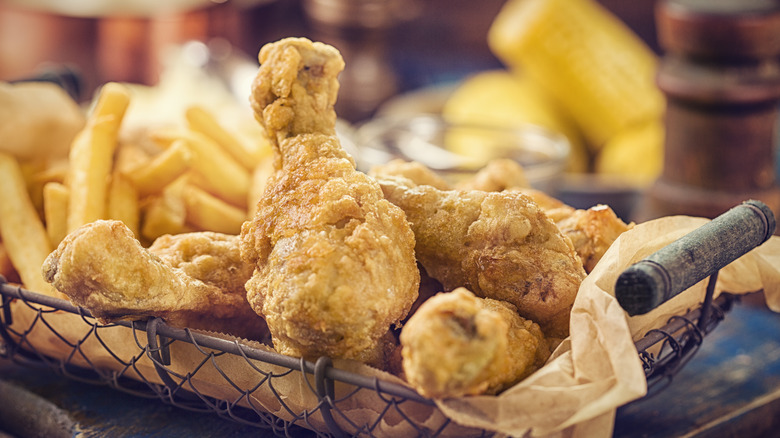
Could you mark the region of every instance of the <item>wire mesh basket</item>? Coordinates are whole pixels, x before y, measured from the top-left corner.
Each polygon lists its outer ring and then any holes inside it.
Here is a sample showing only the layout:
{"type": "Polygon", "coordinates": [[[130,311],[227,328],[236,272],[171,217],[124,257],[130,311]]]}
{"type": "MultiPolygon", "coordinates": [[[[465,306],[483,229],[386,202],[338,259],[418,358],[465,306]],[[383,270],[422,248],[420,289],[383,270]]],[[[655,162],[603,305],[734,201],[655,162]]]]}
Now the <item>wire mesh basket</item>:
{"type": "MultiPolygon", "coordinates": [[[[319,436],[382,436],[387,425],[407,436],[489,436],[491,432],[459,425],[443,414],[433,400],[423,397],[403,384],[368,376],[340,367],[336,361],[323,357],[313,362],[282,355],[262,345],[170,326],[160,319],[99,324],[88,311],[63,300],[26,290],[0,277],[0,294],[2,301],[0,328],[0,355],[22,365],[44,366],[74,380],[105,385],[141,397],[153,398],[184,409],[209,413],[282,436],[298,435],[303,431],[319,436]],[[379,407],[365,413],[365,405],[379,407]],[[300,397],[287,397],[292,390],[300,397]],[[64,334],[62,327],[73,329],[64,334]]],[[[688,280],[697,282],[710,277],[703,305],[683,315],[673,317],[664,326],[649,332],[635,344],[650,388],[663,387],[690,358],[739,297],[724,293],[713,299],[715,282],[719,268],[766,240],[774,230],[773,218],[756,239],[744,245],[731,256],[713,261],[688,280]]],[[[707,232],[722,233],[715,219],[707,232]]],[[[702,245],[686,246],[686,255],[696,251],[702,245]]],[[[664,270],[673,282],[677,275],[673,270],[664,270]]],[[[664,290],[667,299],[679,290],[664,290]]],[[[732,226],[735,215],[730,215],[727,226],[732,226]]],[[[737,229],[744,235],[745,229],[742,223],[737,229]]]]}
{"type": "Polygon", "coordinates": [[[283,355],[238,341],[169,326],[159,318],[143,321],[122,321],[112,324],[99,324],[86,310],[73,306],[67,301],[32,292],[4,282],[0,287],[2,298],[2,356],[24,365],[43,365],[65,376],[82,382],[103,384],[140,397],[155,398],[184,409],[212,413],[231,420],[271,431],[278,435],[288,435],[299,426],[326,435],[354,435],[373,436],[384,421],[408,423],[410,433],[423,436],[460,435],[481,436],[481,431],[468,432],[442,415],[425,414],[425,426],[418,425],[422,411],[436,412],[434,402],[401,385],[368,377],[334,367],[332,361],[325,357],[313,362],[283,355]],[[305,407],[287,405],[285,393],[289,383],[284,380],[294,372],[304,375],[305,388],[313,402],[305,407]],[[357,423],[344,412],[367,397],[377,399],[387,407],[369,422],[357,423]],[[224,387],[233,389],[234,397],[220,400],[208,395],[209,389],[198,386],[199,373],[220,374],[224,387]],[[74,341],[72,336],[61,333],[52,318],[67,313],[78,318],[84,327],[83,335],[74,341]],[[238,383],[230,371],[222,370],[219,358],[227,355],[243,360],[247,367],[240,374],[253,376],[238,383]],[[106,335],[117,329],[132,332],[134,354],[127,355],[128,346],[122,345],[122,352],[115,351],[106,335]],[[253,405],[253,396],[260,392],[272,393],[279,404],[273,415],[266,406],[253,405]],[[58,357],[47,355],[31,337],[48,337],[60,347],[58,357]],[[177,346],[188,345],[186,373],[175,367],[177,346]],[[105,350],[98,363],[94,358],[94,347],[84,348],[89,343],[98,344],[105,350]],[[25,324],[17,324],[16,314],[28,313],[25,324]],[[198,359],[192,361],[193,351],[197,352],[198,359]]]}
{"type": "MultiPolygon", "coordinates": [[[[66,301],[29,291],[4,282],[0,287],[3,299],[0,331],[3,341],[1,355],[21,364],[47,367],[69,378],[84,382],[102,384],[141,397],[154,398],[184,409],[215,414],[227,419],[271,431],[280,436],[290,435],[300,427],[333,435],[373,436],[386,415],[408,423],[412,435],[431,436],[467,435],[480,437],[487,432],[465,428],[452,422],[442,415],[438,423],[422,425],[408,413],[435,409],[435,403],[404,386],[337,369],[327,357],[311,362],[202,333],[168,326],[158,318],[147,321],[121,322],[104,325],[97,322],[83,309],[75,307],[66,301]],[[275,388],[276,382],[291,373],[307,374],[308,389],[317,402],[302,411],[285,405],[284,394],[275,388]],[[370,422],[357,424],[340,407],[352,398],[365,397],[368,392],[386,405],[386,410],[370,422]],[[216,399],[204,393],[193,377],[207,368],[222,375],[225,385],[236,388],[236,397],[230,400],[216,399]],[[221,369],[216,359],[224,354],[242,358],[256,374],[256,385],[243,388],[221,369]],[[114,352],[102,338],[103,333],[117,327],[132,331],[137,353],[128,359],[114,352]],[[78,316],[87,329],[84,337],[75,342],[60,334],[55,325],[46,320],[61,311],[78,316]],[[191,344],[201,355],[199,362],[185,374],[172,367],[172,346],[175,342],[191,344]],[[71,351],[59,357],[51,357],[38,350],[28,336],[38,330],[45,330],[71,351]],[[288,418],[282,418],[270,413],[262,406],[253,406],[248,396],[262,388],[278,395],[278,401],[288,418]],[[99,342],[116,362],[112,365],[91,363],[82,346],[89,341],[99,342]],[[35,315],[28,326],[18,328],[14,323],[13,301],[17,301],[35,315]],[[278,366],[279,370],[270,372],[255,366],[253,360],[278,366]],[[351,388],[336,395],[334,387],[336,381],[351,388]],[[151,362],[153,371],[138,363],[151,362]]],[[[701,308],[672,319],[667,325],[651,332],[636,344],[650,386],[671,380],[676,371],[690,359],[709,332],[724,318],[737,296],[723,294],[711,304],[711,310],[704,321],[701,308]],[[660,346],[661,350],[655,354],[649,351],[660,346]]]]}

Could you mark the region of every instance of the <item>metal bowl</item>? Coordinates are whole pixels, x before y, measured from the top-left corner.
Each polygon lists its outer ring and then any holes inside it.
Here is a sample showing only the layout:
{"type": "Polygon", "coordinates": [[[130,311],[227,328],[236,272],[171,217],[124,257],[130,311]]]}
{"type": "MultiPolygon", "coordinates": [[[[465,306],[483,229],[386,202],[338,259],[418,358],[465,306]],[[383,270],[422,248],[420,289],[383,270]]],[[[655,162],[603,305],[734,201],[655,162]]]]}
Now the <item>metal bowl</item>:
{"type": "Polygon", "coordinates": [[[554,193],[565,170],[570,148],[568,140],[562,135],[534,125],[522,125],[510,128],[497,126],[453,123],[437,114],[414,114],[416,115],[378,117],[358,127],[355,134],[357,152],[355,157],[359,169],[366,171],[373,166],[385,163],[393,159],[400,159],[422,163],[453,183],[470,176],[485,166],[491,159],[508,158],[515,160],[524,168],[526,177],[534,188],[554,193]]]}

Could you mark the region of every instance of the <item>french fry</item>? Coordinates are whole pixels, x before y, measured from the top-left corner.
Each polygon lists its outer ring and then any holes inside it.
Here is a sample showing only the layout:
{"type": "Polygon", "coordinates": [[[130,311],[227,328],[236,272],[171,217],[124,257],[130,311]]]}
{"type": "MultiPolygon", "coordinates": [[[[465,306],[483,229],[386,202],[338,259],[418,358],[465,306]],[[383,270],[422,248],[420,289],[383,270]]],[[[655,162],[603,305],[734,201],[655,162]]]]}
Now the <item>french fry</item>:
{"type": "Polygon", "coordinates": [[[141,227],[141,236],[151,242],[162,235],[169,234],[178,234],[185,231],[186,209],[184,202],[180,197],[168,193],[164,193],[153,197],[148,203],[145,209],[143,217],[143,223],[141,227]]]}
{"type": "Polygon", "coordinates": [[[185,174],[164,188],[160,194],[150,196],[143,199],[140,204],[142,213],[141,236],[150,243],[160,236],[166,234],[178,234],[189,231],[186,222],[186,208],[182,194],[185,186],[189,180],[189,174],[185,174]]]}
{"type": "Polygon", "coordinates": [[[118,146],[115,156],[114,169],[124,173],[129,173],[134,169],[144,164],[149,162],[151,158],[149,153],[140,146],[135,143],[126,143],[122,142],[118,146]]]}
{"type": "Polygon", "coordinates": [[[206,230],[229,234],[240,234],[241,227],[246,218],[246,211],[231,205],[212,195],[194,186],[186,186],[181,194],[186,207],[187,215],[187,222],[193,225],[200,230],[206,230]]]}
{"type": "Polygon", "coordinates": [[[109,190],[107,213],[108,218],[122,221],[134,234],[135,236],[139,236],[140,216],[140,210],[138,198],[138,192],[133,184],[116,169],[112,174],[109,190]]]}
{"type": "Polygon", "coordinates": [[[167,126],[165,127],[158,127],[150,131],[148,135],[151,140],[158,145],[164,148],[170,147],[170,145],[174,143],[174,141],[186,138],[191,131],[188,129],[176,126],[167,126]]]}
{"type": "Polygon", "coordinates": [[[244,208],[247,206],[247,196],[251,182],[250,172],[223,150],[212,140],[199,132],[190,131],[185,137],[188,148],[193,152],[192,163],[192,168],[195,174],[190,180],[196,185],[233,205],[244,208]]]}
{"type": "Polygon", "coordinates": [[[245,166],[247,170],[252,170],[261,162],[263,154],[260,150],[253,150],[250,146],[243,143],[234,135],[223,127],[217,120],[214,115],[205,109],[199,106],[190,106],[185,113],[185,117],[189,128],[194,131],[205,135],[213,140],[232,156],[237,162],[245,166]]]}
{"type": "Polygon", "coordinates": [[[130,100],[129,92],[125,86],[117,83],[106,83],[101,90],[95,108],[88,118],[85,128],[77,135],[72,144],[69,157],[70,165],[67,182],[70,192],[68,215],[68,231],[70,232],[82,225],[103,218],[106,213],[106,199],[109,178],[113,164],[113,157],[117,144],[117,138],[121,123],[130,100]]]}
{"type": "Polygon", "coordinates": [[[41,163],[19,163],[22,169],[22,173],[27,183],[28,194],[40,217],[43,217],[44,211],[43,187],[50,181],[62,182],[67,171],[67,160],[60,160],[49,164],[41,165],[41,163]]]}
{"type": "Polygon", "coordinates": [[[6,251],[5,245],[0,242],[0,274],[9,282],[19,284],[21,283],[18,273],[14,267],[7,250],[6,251]]]}
{"type": "Polygon", "coordinates": [[[67,211],[69,199],[69,190],[65,185],[59,182],[53,181],[45,184],[43,188],[43,197],[44,217],[46,225],[46,230],[52,247],[56,247],[64,239],[67,234],[67,211]]]}
{"type": "Polygon", "coordinates": [[[42,186],[49,182],[55,182],[64,183],[69,168],[69,164],[67,160],[59,160],[49,164],[45,169],[43,169],[31,175],[30,183],[41,183],[42,186]]]}
{"type": "Polygon", "coordinates": [[[0,191],[3,195],[3,199],[0,203],[0,235],[11,260],[25,287],[34,291],[58,297],[64,297],[43,279],[41,270],[43,262],[53,249],[45,228],[28,194],[25,181],[19,164],[14,157],[6,153],[0,153],[0,191]]]}
{"type": "Polygon", "coordinates": [[[128,178],[141,196],[158,193],[166,186],[185,173],[189,168],[193,158],[193,154],[189,150],[185,141],[181,139],[176,139],[169,147],[146,163],[142,164],[126,174],[128,178]]]}

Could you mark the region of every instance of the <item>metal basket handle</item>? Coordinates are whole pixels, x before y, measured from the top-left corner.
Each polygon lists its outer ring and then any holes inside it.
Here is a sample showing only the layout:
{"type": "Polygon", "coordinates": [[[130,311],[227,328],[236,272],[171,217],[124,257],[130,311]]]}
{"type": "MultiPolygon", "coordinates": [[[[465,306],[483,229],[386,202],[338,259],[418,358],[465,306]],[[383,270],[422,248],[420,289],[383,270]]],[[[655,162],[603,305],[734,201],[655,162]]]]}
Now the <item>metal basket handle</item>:
{"type": "Polygon", "coordinates": [[[735,207],[626,269],[619,277],[615,286],[616,297],[621,306],[632,316],[646,313],[702,280],[710,276],[736,259],[762,244],[775,233],[776,223],[772,210],[761,201],[749,200],[735,207]]]}

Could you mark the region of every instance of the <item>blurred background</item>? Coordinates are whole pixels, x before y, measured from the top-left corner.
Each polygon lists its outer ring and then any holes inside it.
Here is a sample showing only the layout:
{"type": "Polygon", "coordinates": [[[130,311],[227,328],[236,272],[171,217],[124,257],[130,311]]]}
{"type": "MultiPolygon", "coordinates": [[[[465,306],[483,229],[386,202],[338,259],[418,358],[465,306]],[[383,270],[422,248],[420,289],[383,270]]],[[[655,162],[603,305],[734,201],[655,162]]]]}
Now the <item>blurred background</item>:
{"type": "MultiPolygon", "coordinates": [[[[108,81],[124,81],[148,84],[158,83],[169,47],[190,41],[213,42],[217,38],[253,61],[262,44],[287,36],[304,36],[330,43],[343,52],[348,68],[342,78],[344,96],[340,96],[341,117],[355,122],[367,118],[382,102],[395,95],[414,89],[458,80],[471,73],[502,66],[488,47],[486,33],[505,0],[470,1],[466,0],[284,0],[201,0],[154,2],[15,0],[1,0],[0,5],[0,80],[11,80],[33,76],[56,64],[76,67],[84,80],[82,98],[88,99],[96,86],[108,81]]],[[[654,0],[621,1],[601,0],[603,4],[623,20],[651,47],[657,47],[653,14],[654,0]]]]}
{"type": "MultiPolygon", "coordinates": [[[[758,197],[778,210],[780,195],[774,179],[780,164],[776,157],[777,101],[780,96],[777,44],[771,43],[767,53],[727,66],[732,61],[698,56],[687,46],[675,47],[675,59],[683,59],[684,76],[677,67],[669,83],[695,88],[701,74],[729,79],[735,71],[749,83],[762,83],[762,114],[748,117],[740,99],[711,105],[719,90],[682,98],[711,111],[703,116],[674,112],[675,126],[671,132],[664,116],[664,97],[656,83],[656,70],[668,54],[659,42],[657,0],[579,0],[562,6],[552,0],[541,10],[503,12],[503,25],[496,22],[504,7],[520,1],[492,0],[257,0],[100,1],[0,0],[0,78],[3,82],[57,73],[66,68],[76,72],[79,82],[71,92],[79,101],[88,103],[101,83],[116,81],[157,86],[178,82],[178,97],[206,94],[201,80],[195,90],[185,90],[180,67],[195,68],[228,89],[240,105],[245,105],[261,45],[288,36],[303,36],[338,47],[346,61],[336,111],[341,119],[356,128],[382,115],[443,112],[469,122],[528,122],[562,133],[570,142],[569,158],[555,195],[578,208],[608,202],[624,219],[645,219],[673,213],[714,216],[745,197],[758,197]],[[701,132],[714,132],[707,141],[721,144],[717,147],[677,148],[679,155],[663,155],[664,139],[685,143],[701,138],[701,132]],[[751,119],[760,119],[750,153],[738,152],[724,142],[743,138],[751,119]],[[661,174],[666,159],[665,185],[650,190],[650,206],[641,206],[642,198],[661,174]],[[724,191],[732,191],[715,206],[691,203],[724,191]],[[525,36],[517,34],[526,24],[523,17],[537,13],[537,22],[525,36]],[[532,80],[509,80],[519,71],[532,80]],[[491,27],[502,30],[490,42],[491,27]],[[688,172],[702,161],[703,172],[688,172]],[[730,113],[723,118],[721,108],[729,107],[730,113]],[[689,60],[708,59],[700,66],[689,60]]],[[[746,11],[778,16],[778,2],[766,0],[705,2],[670,0],[730,20],[746,11]]],[[[770,24],[764,41],[776,41],[777,24],[770,24]]],[[[683,44],[693,37],[691,32],[672,35],[683,44]]],[[[726,45],[722,42],[706,42],[715,50],[726,45]]]]}

